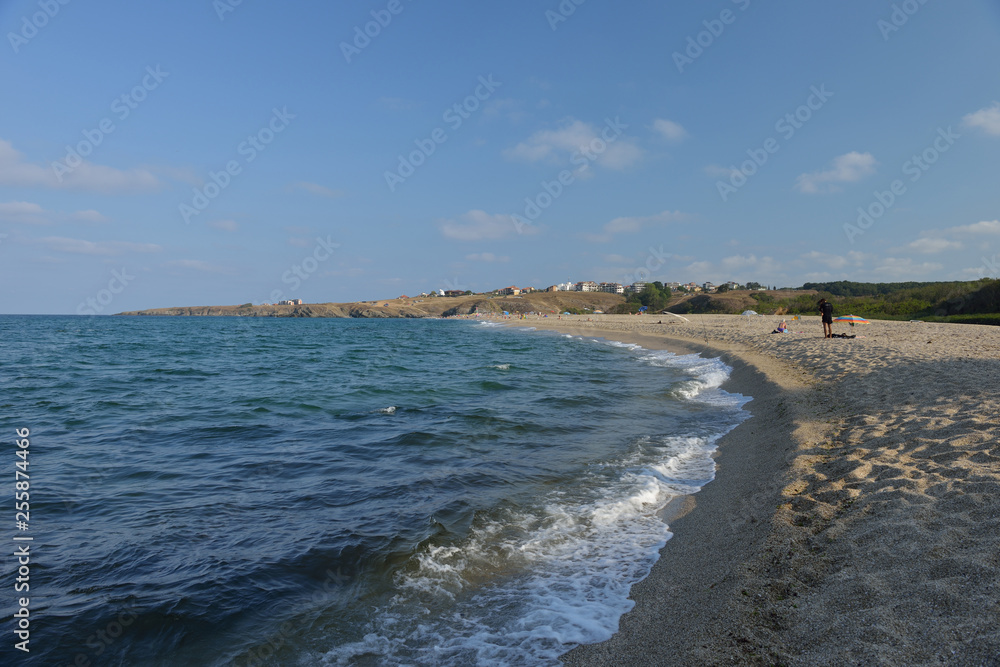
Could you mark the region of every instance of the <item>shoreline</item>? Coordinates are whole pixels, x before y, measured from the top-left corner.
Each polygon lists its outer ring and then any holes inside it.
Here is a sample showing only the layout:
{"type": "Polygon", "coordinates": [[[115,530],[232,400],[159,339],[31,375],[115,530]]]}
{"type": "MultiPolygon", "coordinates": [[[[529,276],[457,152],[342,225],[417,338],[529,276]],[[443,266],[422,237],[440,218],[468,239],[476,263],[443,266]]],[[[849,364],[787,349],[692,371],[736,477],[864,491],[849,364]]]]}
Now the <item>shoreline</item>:
{"type": "Polygon", "coordinates": [[[744,552],[762,550],[770,515],[780,498],[782,479],[772,471],[782,466],[791,449],[791,429],[785,425],[772,432],[763,425],[784,421],[789,397],[781,383],[804,384],[787,369],[769,368],[766,372],[740,354],[686,338],[632,333],[601,328],[599,324],[591,327],[519,321],[519,326],[533,326],[575,335],[600,337],[672,352],[721,358],[732,370],[722,389],[753,398],[744,407],[752,416],[717,441],[715,479],[696,493],[672,500],[663,511],[674,537],[668,540],[648,577],[633,585],[630,595],[637,605],[620,619],[618,632],[606,642],[578,646],[562,656],[563,663],[570,666],[601,665],[695,664],[715,661],[699,651],[692,653],[691,648],[706,643],[701,632],[719,621],[740,578],[734,575],[744,552]],[[774,447],[775,435],[786,444],[774,447]]]}
{"type": "Polygon", "coordinates": [[[578,646],[561,657],[566,665],[804,664],[987,664],[1000,658],[1000,630],[992,620],[999,612],[1000,535],[1000,401],[992,390],[1000,378],[1000,331],[989,327],[879,322],[852,330],[857,340],[824,340],[817,316],[792,322],[799,333],[769,335],[777,319],[694,315],[689,323],[656,324],[654,317],[606,317],[595,321],[567,316],[510,321],[514,325],[610,339],[683,354],[696,353],[720,358],[734,369],[722,388],[753,397],[744,407],[752,416],[718,441],[716,479],[691,497],[669,523],[672,534],[648,578],[631,587],[635,607],[621,618],[618,631],[606,642],[578,646]]]}

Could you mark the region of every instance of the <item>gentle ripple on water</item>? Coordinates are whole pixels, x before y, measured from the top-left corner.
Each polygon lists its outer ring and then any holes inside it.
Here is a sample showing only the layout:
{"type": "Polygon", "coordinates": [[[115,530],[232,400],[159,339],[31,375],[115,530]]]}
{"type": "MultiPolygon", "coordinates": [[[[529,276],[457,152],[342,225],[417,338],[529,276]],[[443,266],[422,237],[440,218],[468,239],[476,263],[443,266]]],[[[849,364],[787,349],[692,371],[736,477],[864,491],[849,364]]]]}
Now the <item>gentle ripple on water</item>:
{"type": "MultiPolygon", "coordinates": [[[[693,492],[713,478],[712,443],[743,418],[742,399],[717,389],[729,372],[720,362],[549,334],[479,326],[467,322],[196,318],[0,317],[0,400],[10,429],[30,427],[33,555],[31,589],[33,628],[30,664],[70,664],[80,655],[96,664],[147,665],[220,664],[550,664],[574,643],[600,640],[629,607],[628,587],[647,573],[669,532],[656,513],[673,494],[693,492]]],[[[0,612],[10,620],[13,600],[5,595],[0,612]]]]}

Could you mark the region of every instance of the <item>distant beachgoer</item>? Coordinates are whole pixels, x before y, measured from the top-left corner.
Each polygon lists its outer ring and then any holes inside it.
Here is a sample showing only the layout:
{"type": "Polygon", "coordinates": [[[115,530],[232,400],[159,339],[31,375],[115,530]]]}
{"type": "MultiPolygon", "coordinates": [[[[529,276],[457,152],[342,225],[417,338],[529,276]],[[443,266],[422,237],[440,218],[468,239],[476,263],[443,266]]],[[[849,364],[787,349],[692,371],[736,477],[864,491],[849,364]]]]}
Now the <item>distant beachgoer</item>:
{"type": "Polygon", "coordinates": [[[820,312],[822,316],[822,321],[824,329],[825,338],[832,338],[832,325],[833,305],[824,298],[820,300],[818,304],[820,312]]]}

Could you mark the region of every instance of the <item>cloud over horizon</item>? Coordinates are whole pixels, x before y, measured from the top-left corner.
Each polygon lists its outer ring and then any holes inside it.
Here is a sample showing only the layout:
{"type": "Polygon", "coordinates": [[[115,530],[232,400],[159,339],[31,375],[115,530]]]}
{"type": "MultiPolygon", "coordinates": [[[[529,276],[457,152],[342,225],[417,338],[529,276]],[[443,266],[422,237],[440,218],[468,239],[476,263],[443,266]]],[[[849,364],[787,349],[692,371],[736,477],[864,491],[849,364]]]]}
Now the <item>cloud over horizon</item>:
{"type": "Polygon", "coordinates": [[[854,151],[834,158],[830,169],[823,171],[802,174],[797,178],[796,187],[800,192],[811,194],[839,191],[836,184],[841,183],[855,182],[875,172],[876,159],[869,153],[861,153],[854,151]],[[827,187],[823,188],[824,183],[827,187]]]}

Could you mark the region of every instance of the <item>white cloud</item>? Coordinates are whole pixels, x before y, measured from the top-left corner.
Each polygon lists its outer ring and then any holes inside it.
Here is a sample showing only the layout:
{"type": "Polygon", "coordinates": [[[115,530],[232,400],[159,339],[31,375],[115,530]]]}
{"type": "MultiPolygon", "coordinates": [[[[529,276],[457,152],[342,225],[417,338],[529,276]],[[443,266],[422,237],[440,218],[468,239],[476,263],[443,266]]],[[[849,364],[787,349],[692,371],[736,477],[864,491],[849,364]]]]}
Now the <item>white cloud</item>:
{"type": "Polygon", "coordinates": [[[490,262],[506,262],[510,261],[510,256],[498,256],[489,252],[483,253],[475,253],[464,256],[466,259],[471,261],[490,262]]]}
{"type": "Polygon", "coordinates": [[[620,217],[612,220],[604,225],[604,231],[608,234],[631,233],[639,232],[645,227],[665,224],[682,220],[687,217],[679,211],[664,211],[656,215],[644,217],[620,217]]]}
{"type": "Polygon", "coordinates": [[[0,203],[0,220],[17,223],[42,224],[49,222],[47,212],[38,204],[29,202],[17,201],[12,202],[0,203]]]}
{"type": "Polygon", "coordinates": [[[71,216],[73,219],[88,222],[100,223],[110,221],[107,217],[95,210],[91,209],[87,210],[83,210],[75,212],[71,216]]]}
{"type": "Polygon", "coordinates": [[[767,256],[759,258],[752,254],[747,256],[740,255],[724,258],[721,262],[722,268],[729,272],[748,270],[762,271],[769,275],[779,272],[780,264],[776,262],[773,258],[767,256]]]}
{"type": "Polygon", "coordinates": [[[88,162],[84,162],[73,170],[63,174],[61,180],[51,167],[45,167],[24,161],[21,154],[13,148],[10,142],[0,138],[0,186],[27,187],[42,187],[54,189],[72,189],[99,192],[103,193],[121,191],[144,191],[157,189],[162,184],[152,173],[144,169],[136,169],[124,171],[88,162]]]}
{"type": "MultiPolygon", "coordinates": [[[[471,210],[455,220],[446,219],[439,222],[439,227],[443,235],[447,238],[464,241],[479,241],[489,239],[501,239],[518,233],[514,221],[510,215],[498,214],[492,215],[480,210],[471,210]]],[[[522,226],[521,232],[527,234],[536,233],[537,229],[533,226],[522,226]]]]}
{"type": "Polygon", "coordinates": [[[679,124],[673,121],[666,119],[655,119],[653,123],[653,128],[662,136],[669,141],[674,142],[679,142],[688,137],[687,131],[679,124]]]}
{"type": "Polygon", "coordinates": [[[347,194],[342,190],[335,190],[315,183],[307,182],[298,182],[288,186],[294,190],[301,190],[316,195],[329,198],[338,198],[347,194]]]}
{"type": "Polygon", "coordinates": [[[492,118],[502,116],[513,122],[518,122],[529,116],[524,110],[524,104],[522,101],[510,98],[503,98],[501,99],[494,99],[485,104],[483,110],[483,115],[488,118],[492,118]]]}
{"type": "Polygon", "coordinates": [[[393,111],[408,111],[421,106],[415,101],[402,98],[388,97],[383,97],[379,98],[378,103],[380,106],[393,111]]]}
{"type": "Polygon", "coordinates": [[[557,130],[545,130],[537,132],[526,140],[509,149],[503,150],[503,155],[509,159],[531,162],[545,161],[556,164],[567,161],[573,156],[582,152],[583,156],[596,156],[596,162],[609,169],[621,170],[637,162],[643,154],[640,148],[620,135],[613,142],[606,142],[602,135],[607,128],[596,128],[592,125],[578,120],[568,119],[565,125],[557,130]],[[603,144],[603,152],[598,152],[603,144]]]}
{"type": "Polygon", "coordinates": [[[912,258],[900,258],[886,257],[878,261],[872,273],[877,276],[895,279],[920,278],[941,270],[944,265],[937,263],[928,262],[917,264],[912,258]]]}
{"type": "Polygon", "coordinates": [[[903,247],[903,249],[926,254],[932,254],[954,249],[961,249],[962,245],[960,242],[952,241],[946,239],[929,237],[915,240],[903,247]]]}
{"type": "Polygon", "coordinates": [[[238,223],[232,220],[218,220],[209,222],[208,225],[213,228],[229,232],[235,232],[238,228],[238,223]]]}
{"type": "Polygon", "coordinates": [[[60,221],[79,221],[95,223],[107,222],[108,218],[96,210],[83,210],[68,214],[46,210],[40,205],[36,203],[20,201],[0,203],[0,220],[17,223],[30,224],[49,224],[60,221]]]}
{"type": "Polygon", "coordinates": [[[799,176],[796,182],[796,186],[801,192],[811,194],[823,192],[833,192],[837,190],[836,185],[829,185],[825,190],[820,187],[824,184],[832,184],[848,182],[855,182],[875,172],[876,159],[869,153],[851,152],[834,158],[831,169],[824,171],[803,174],[799,176]]]}
{"type": "Polygon", "coordinates": [[[181,260],[174,260],[166,263],[166,266],[194,270],[209,273],[231,275],[232,271],[224,267],[216,265],[200,260],[183,259],[181,260]]]}
{"type": "Polygon", "coordinates": [[[1000,220],[992,221],[981,221],[973,224],[953,227],[944,231],[957,234],[984,235],[1000,234],[1000,220]]]}
{"type": "Polygon", "coordinates": [[[814,266],[817,264],[821,264],[831,269],[840,269],[845,267],[850,263],[846,257],[815,251],[801,255],[801,259],[805,260],[807,264],[814,266]]]}
{"type": "Polygon", "coordinates": [[[98,256],[115,256],[131,252],[136,253],[150,253],[162,251],[162,247],[155,244],[146,244],[118,241],[102,241],[98,242],[62,237],[46,237],[38,240],[42,244],[47,246],[51,250],[58,252],[98,256]]]}
{"type": "Polygon", "coordinates": [[[963,124],[968,127],[979,128],[991,136],[1000,136],[1000,102],[996,102],[991,106],[969,114],[963,117],[963,124]]]}
{"type": "Polygon", "coordinates": [[[718,262],[702,261],[692,263],[682,269],[680,274],[684,276],[684,281],[693,280],[697,282],[708,280],[719,283],[729,280],[736,280],[737,282],[752,281],[771,283],[781,283],[786,279],[781,263],[768,256],[759,257],[751,255],[737,255],[724,258],[718,262]]]}
{"type": "Polygon", "coordinates": [[[739,173],[738,170],[724,167],[714,164],[710,164],[703,169],[706,174],[714,178],[729,178],[736,173],[739,173]]]}

